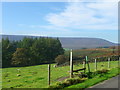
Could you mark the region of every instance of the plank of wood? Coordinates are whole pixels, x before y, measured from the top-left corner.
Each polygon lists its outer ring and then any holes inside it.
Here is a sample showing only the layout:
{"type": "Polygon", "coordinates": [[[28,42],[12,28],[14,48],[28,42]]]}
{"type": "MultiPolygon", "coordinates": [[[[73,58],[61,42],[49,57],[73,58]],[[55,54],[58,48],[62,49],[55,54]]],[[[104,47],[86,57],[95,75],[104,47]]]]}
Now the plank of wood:
{"type": "Polygon", "coordinates": [[[81,71],[86,69],[87,68],[83,68],[81,69],[73,70],[73,72],[76,72],[81,71]]]}

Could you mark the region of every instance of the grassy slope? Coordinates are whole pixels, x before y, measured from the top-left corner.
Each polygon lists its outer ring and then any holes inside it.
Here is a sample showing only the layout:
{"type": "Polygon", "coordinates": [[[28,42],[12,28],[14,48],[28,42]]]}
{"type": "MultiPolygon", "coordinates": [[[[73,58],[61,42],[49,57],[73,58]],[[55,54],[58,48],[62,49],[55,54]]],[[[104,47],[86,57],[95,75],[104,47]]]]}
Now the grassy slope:
{"type": "Polygon", "coordinates": [[[106,80],[119,74],[120,73],[118,69],[119,68],[112,68],[108,73],[103,76],[98,75],[92,78],[85,81],[85,82],[74,85],[67,87],[68,88],[87,88],[96,84],[102,81],[106,80]]]}
{"type": "MultiPolygon", "coordinates": [[[[6,87],[24,87],[22,88],[28,87],[37,88],[46,87],[47,85],[47,65],[40,65],[36,66],[25,67],[13,68],[7,68],[3,69],[3,88],[6,87]],[[22,72],[18,73],[17,69],[20,69],[21,71],[22,72]],[[17,74],[19,74],[22,76],[17,76],[17,74]],[[10,83],[9,81],[10,79],[10,83]]],[[[52,77],[52,82],[56,82],[54,81],[59,77],[65,76],[69,73],[66,72],[68,71],[67,67],[55,68],[54,69],[52,64],[52,72],[51,72],[52,74],[51,79],[52,77]]]]}
{"type": "MultiPolygon", "coordinates": [[[[73,56],[86,56],[87,55],[89,57],[94,57],[104,55],[112,52],[112,49],[106,48],[99,48],[97,49],[85,49],[77,50],[73,50],[73,56]]],[[[69,55],[69,50],[66,50],[65,55],[69,55]]]]}
{"type": "MultiPolygon", "coordinates": [[[[47,87],[47,65],[38,65],[38,66],[22,67],[6,68],[2,69],[3,72],[2,73],[3,77],[2,75],[3,83],[3,88],[17,87],[18,88],[43,88],[47,87]],[[20,69],[21,72],[18,72],[17,69],[20,69]],[[22,76],[17,76],[17,74],[19,74],[22,76]]],[[[51,69],[51,82],[52,84],[56,82],[56,79],[62,77],[69,76],[68,70],[69,72],[69,66],[54,68],[53,65],[55,64],[52,64],[51,69]]],[[[100,62],[102,63],[98,63],[98,69],[107,68],[107,62],[100,62]],[[103,65],[104,64],[103,68],[101,65],[103,65]]],[[[111,63],[111,67],[118,67],[118,61],[112,61],[111,63]]],[[[74,69],[77,69],[82,68],[82,65],[80,64],[78,65],[74,65],[74,69]]],[[[91,70],[92,71],[94,71],[94,63],[92,63],[90,64],[91,70]]]]}

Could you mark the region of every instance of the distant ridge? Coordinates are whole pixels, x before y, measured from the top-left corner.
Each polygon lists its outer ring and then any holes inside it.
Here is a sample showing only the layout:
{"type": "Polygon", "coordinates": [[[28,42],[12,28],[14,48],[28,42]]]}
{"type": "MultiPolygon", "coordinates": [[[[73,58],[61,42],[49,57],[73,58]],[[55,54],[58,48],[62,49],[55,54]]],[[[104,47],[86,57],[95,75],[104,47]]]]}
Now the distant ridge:
{"type": "MultiPolygon", "coordinates": [[[[59,38],[64,49],[65,48],[75,49],[90,48],[105,47],[116,46],[117,44],[111,42],[104,39],[96,38],[77,38],[65,37],[61,37],[59,38]]],[[[15,40],[16,41],[21,40],[25,37],[33,38],[40,37],[46,37],[44,36],[34,36],[20,35],[2,35],[2,38],[5,38],[3,39],[7,38],[11,41],[15,40]]],[[[51,37],[54,38],[56,37],[51,37]]]]}

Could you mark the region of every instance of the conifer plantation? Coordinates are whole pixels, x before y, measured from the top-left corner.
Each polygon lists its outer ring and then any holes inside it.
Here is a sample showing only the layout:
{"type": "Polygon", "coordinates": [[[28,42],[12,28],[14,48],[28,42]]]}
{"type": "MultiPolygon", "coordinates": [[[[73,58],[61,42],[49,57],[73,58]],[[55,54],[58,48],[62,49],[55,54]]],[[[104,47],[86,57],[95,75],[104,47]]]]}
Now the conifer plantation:
{"type": "Polygon", "coordinates": [[[65,54],[64,53],[64,49],[63,49],[61,44],[58,38],[55,39],[51,38],[46,38],[42,37],[38,38],[29,38],[25,37],[23,40],[17,41],[10,41],[7,37],[6,39],[2,39],[2,67],[8,67],[25,66],[36,65],[48,63],[52,63],[55,62],[55,58],[59,55],[65,54]]]}

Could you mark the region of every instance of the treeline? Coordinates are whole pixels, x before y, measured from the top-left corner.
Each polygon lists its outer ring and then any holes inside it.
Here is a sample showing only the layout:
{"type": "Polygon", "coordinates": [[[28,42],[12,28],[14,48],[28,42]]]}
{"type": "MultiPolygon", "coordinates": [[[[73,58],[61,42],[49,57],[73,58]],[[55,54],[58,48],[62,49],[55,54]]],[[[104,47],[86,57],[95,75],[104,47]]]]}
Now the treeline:
{"type": "Polygon", "coordinates": [[[2,39],[2,67],[6,67],[19,66],[24,66],[37,65],[45,63],[51,63],[55,62],[55,58],[59,55],[64,54],[64,49],[63,49],[61,44],[58,38],[57,39],[49,38],[42,38],[44,37],[36,38],[29,38],[25,37],[23,40],[17,41],[10,41],[7,37],[6,39],[2,39]]]}

